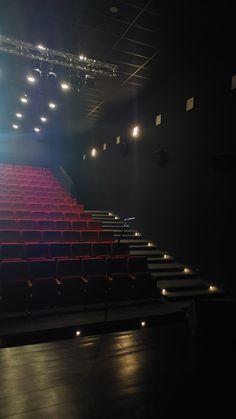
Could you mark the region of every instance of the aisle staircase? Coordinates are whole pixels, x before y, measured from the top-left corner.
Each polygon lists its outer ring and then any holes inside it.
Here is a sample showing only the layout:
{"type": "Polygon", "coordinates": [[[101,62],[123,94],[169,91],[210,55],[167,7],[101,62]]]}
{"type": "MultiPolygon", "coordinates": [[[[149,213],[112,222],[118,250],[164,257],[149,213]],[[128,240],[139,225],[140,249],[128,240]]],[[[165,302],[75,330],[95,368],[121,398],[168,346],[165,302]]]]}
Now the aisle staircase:
{"type": "MultiPolygon", "coordinates": [[[[220,297],[224,296],[224,291],[209,281],[205,279],[195,270],[187,266],[177,263],[173,257],[157,247],[158,246],[143,236],[142,233],[132,228],[132,226],[128,226],[124,231],[120,242],[128,244],[130,255],[141,256],[146,256],[149,270],[156,281],[156,285],[164,299],[171,301],[189,301],[195,298],[214,297],[220,297]]],[[[102,223],[104,230],[114,234],[115,240],[119,240],[123,230],[124,222],[120,217],[112,212],[104,211],[90,210],[93,219],[102,223]]]]}

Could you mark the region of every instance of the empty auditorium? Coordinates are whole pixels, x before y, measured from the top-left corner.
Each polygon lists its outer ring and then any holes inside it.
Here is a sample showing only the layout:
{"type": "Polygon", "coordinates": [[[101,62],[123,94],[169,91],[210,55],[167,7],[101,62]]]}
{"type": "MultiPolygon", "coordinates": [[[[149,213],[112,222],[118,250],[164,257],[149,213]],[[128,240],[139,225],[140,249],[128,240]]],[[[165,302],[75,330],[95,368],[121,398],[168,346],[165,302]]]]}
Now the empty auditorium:
{"type": "Polygon", "coordinates": [[[148,0],[0,0],[0,419],[101,419],[144,419],[178,417],[189,419],[207,416],[233,417],[234,405],[234,382],[236,371],[236,274],[234,248],[235,215],[233,197],[235,174],[236,94],[235,24],[232,9],[227,3],[148,0]]]}

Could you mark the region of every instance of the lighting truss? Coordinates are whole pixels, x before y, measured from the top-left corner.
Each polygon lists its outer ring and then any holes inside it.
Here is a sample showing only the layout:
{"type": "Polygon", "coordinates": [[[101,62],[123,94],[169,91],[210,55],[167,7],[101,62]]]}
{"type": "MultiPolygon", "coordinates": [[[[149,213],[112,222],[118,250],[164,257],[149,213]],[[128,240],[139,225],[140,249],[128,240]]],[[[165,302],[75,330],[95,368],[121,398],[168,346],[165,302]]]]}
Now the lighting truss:
{"type": "Polygon", "coordinates": [[[74,54],[62,51],[55,50],[41,45],[36,45],[26,42],[10,38],[0,34],[0,51],[20,56],[34,60],[44,61],[52,65],[56,65],[69,68],[76,71],[80,70],[92,75],[101,76],[115,77],[117,74],[117,65],[89,58],[84,56],[85,55],[74,54]]]}

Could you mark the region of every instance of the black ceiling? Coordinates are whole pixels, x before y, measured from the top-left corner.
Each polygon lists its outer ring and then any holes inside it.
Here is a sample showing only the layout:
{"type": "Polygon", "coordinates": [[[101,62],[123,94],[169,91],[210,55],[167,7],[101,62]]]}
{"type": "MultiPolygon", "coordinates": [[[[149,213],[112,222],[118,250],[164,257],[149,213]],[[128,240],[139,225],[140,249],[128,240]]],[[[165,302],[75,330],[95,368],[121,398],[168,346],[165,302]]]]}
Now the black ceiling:
{"type": "MultiPolygon", "coordinates": [[[[42,113],[46,112],[46,102],[50,99],[57,100],[58,108],[51,120],[51,126],[70,131],[77,131],[81,128],[89,127],[98,121],[103,113],[104,107],[123,101],[141,92],[155,79],[160,58],[160,54],[164,49],[173,48],[177,45],[176,39],[183,40],[187,37],[192,41],[198,17],[200,26],[204,22],[206,26],[211,23],[206,21],[210,15],[208,9],[199,6],[197,10],[190,7],[187,1],[180,3],[167,1],[149,0],[106,1],[102,0],[51,0],[47,1],[23,0],[0,0],[0,33],[10,37],[33,43],[41,42],[48,47],[75,53],[83,53],[88,57],[110,62],[118,65],[118,75],[114,78],[97,77],[93,88],[83,88],[80,93],[74,92],[63,93],[44,85],[34,91],[30,90],[25,81],[25,73],[33,66],[30,60],[0,52],[0,87],[1,91],[0,108],[1,114],[0,125],[2,130],[11,127],[14,114],[19,108],[18,96],[26,92],[32,97],[32,106],[26,129],[30,129],[30,125],[33,118],[38,119],[38,110],[42,113]],[[116,8],[116,13],[111,12],[111,7],[116,8]]],[[[198,28],[199,40],[201,35],[198,28]]]]}

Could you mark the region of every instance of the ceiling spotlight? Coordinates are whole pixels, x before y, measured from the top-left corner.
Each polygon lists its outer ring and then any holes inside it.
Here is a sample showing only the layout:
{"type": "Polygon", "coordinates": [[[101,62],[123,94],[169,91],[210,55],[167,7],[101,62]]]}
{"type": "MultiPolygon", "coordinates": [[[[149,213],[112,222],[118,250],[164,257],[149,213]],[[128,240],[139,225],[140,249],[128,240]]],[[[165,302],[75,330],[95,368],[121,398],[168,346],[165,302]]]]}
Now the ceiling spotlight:
{"type": "Polygon", "coordinates": [[[132,137],[136,137],[136,139],[139,135],[140,134],[140,130],[139,126],[135,126],[134,128],[133,126],[132,133],[132,137]]]}
{"type": "Polygon", "coordinates": [[[56,77],[56,73],[52,70],[49,70],[48,74],[47,75],[48,80],[52,82],[53,82],[55,81],[57,76],[56,77]]]}
{"type": "Polygon", "coordinates": [[[36,127],[35,126],[34,130],[37,134],[38,133],[40,132],[40,128],[36,127]]]}
{"type": "Polygon", "coordinates": [[[25,104],[28,103],[28,99],[26,95],[25,95],[21,97],[20,100],[21,102],[25,104]]]}
{"type": "Polygon", "coordinates": [[[38,44],[37,47],[39,50],[44,51],[46,50],[46,46],[45,48],[42,44],[38,44]]]}
{"type": "Polygon", "coordinates": [[[79,56],[79,59],[82,61],[86,61],[87,59],[87,57],[82,54],[79,56]]]}
{"type": "Polygon", "coordinates": [[[15,129],[18,129],[20,127],[16,124],[14,124],[11,126],[15,129]]]}
{"type": "Polygon", "coordinates": [[[70,88],[70,87],[69,83],[65,82],[62,82],[61,85],[61,89],[65,91],[65,90],[69,90],[70,88]]]}
{"type": "Polygon", "coordinates": [[[47,118],[43,116],[39,118],[41,119],[40,120],[44,123],[48,122],[47,121],[47,118]]]}
{"type": "Polygon", "coordinates": [[[142,326],[140,327],[145,327],[146,326],[146,322],[145,321],[141,321],[140,325],[142,326]]]}
{"type": "Polygon", "coordinates": [[[97,153],[96,147],[95,149],[94,147],[91,151],[91,155],[92,157],[96,157],[97,153]]]}
{"type": "Polygon", "coordinates": [[[50,102],[49,105],[50,110],[51,109],[55,109],[56,108],[56,104],[54,102],[50,102]]]}
{"type": "Polygon", "coordinates": [[[20,113],[16,113],[16,117],[20,119],[24,116],[20,113]]]}
{"type": "Polygon", "coordinates": [[[75,334],[77,337],[81,335],[81,331],[80,330],[76,330],[75,334]]]}
{"type": "Polygon", "coordinates": [[[32,75],[28,75],[27,77],[27,81],[32,84],[36,82],[36,80],[34,76],[32,75]]]}

